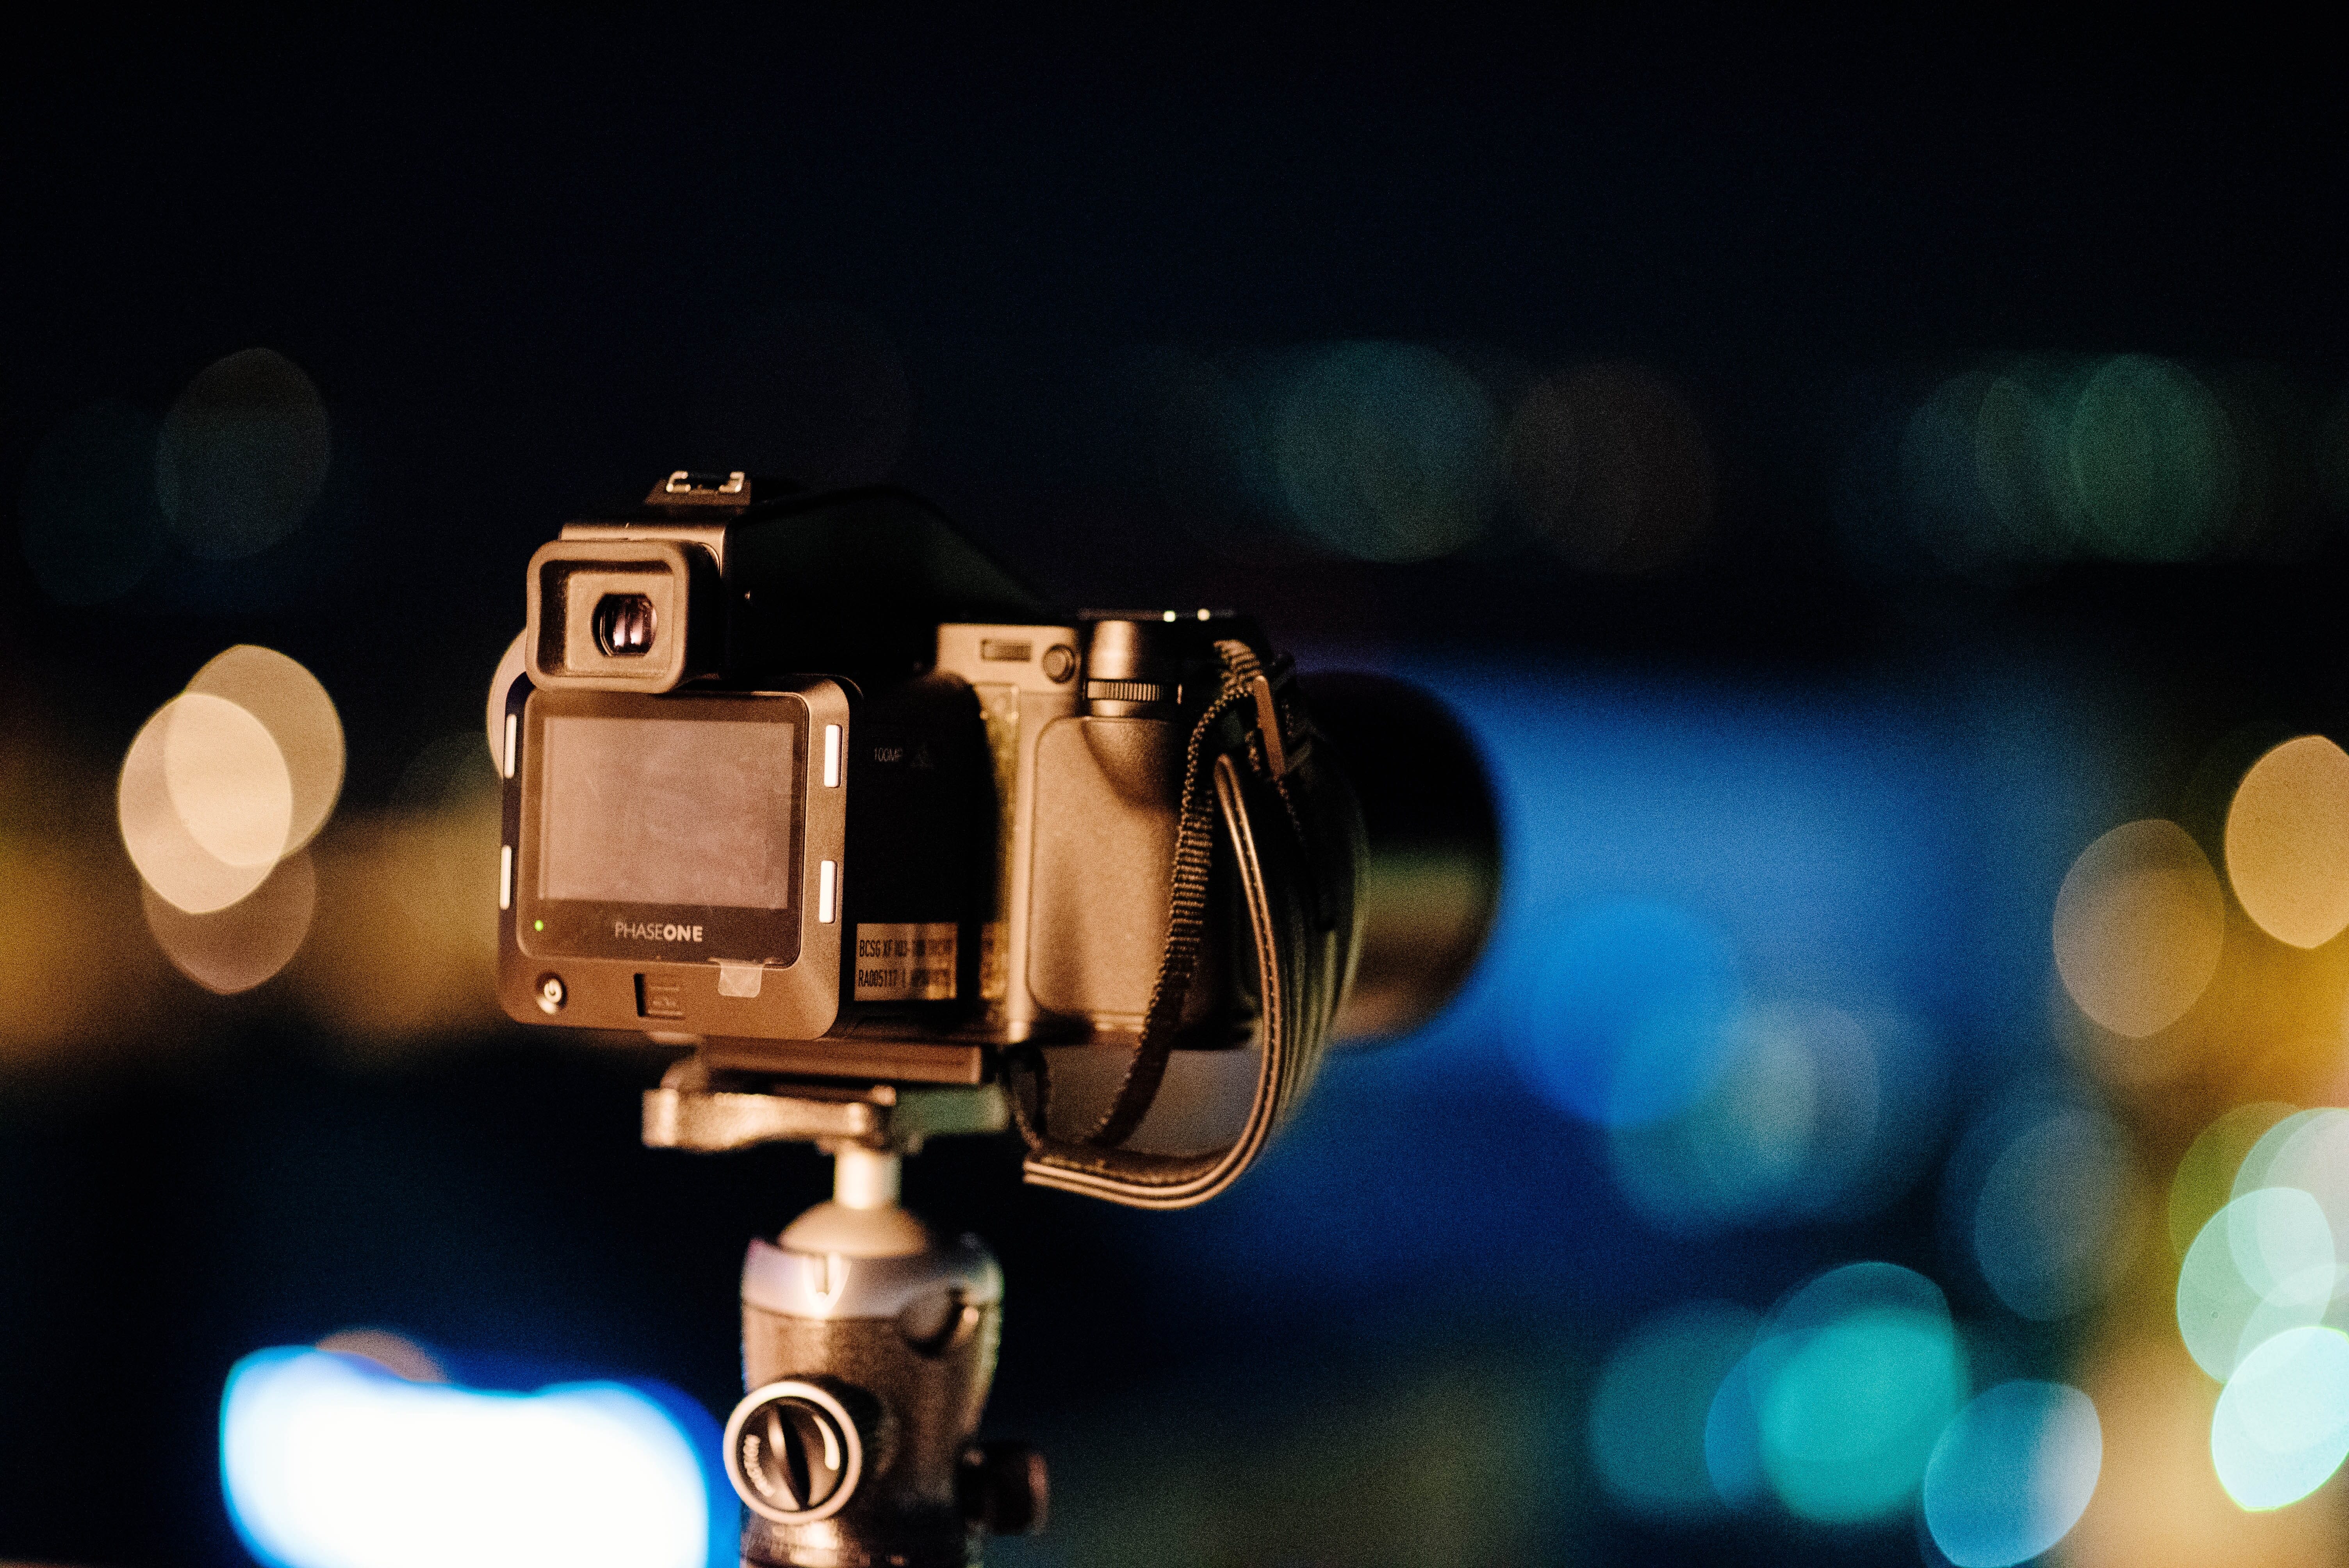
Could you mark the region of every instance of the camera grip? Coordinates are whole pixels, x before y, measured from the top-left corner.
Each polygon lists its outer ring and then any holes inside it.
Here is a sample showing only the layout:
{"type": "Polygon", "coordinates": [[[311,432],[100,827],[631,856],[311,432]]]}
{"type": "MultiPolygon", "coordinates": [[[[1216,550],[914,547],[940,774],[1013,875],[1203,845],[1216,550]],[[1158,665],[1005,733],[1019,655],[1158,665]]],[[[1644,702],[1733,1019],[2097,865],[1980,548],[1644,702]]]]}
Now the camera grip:
{"type": "Polygon", "coordinates": [[[1014,1084],[1013,1110],[1030,1150],[1024,1166],[1027,1181],[1142,1208],[1187,1208],[1222,1192],[1248,1166],[1314,1078],[1358,948],[1354,883],[1362,857],[1361,824],[1347,783],[1310,746],[1310,727],[1268,680],[1245,645],[1226,643],[1224,686],[1194,729],[1185,789],[1185,829],[1177,843],[1168,947],[1145,1031],[1115,1105],[1088,1140],[1055,1140],[1045,1131],[1043,1111],[1049,1087],[1040,1052],[1024,1053],[1032,1101],[1014,1084]],[[1184,1156],[1147,1154],[1115,1147],[1138,1123],[1154,1094],[1196,952],[1212,833],[1193,830],[1203,818],[1223,829],[1247,920],[1260,1005],[1258,1074],[1248,1115],[1238,1136],[1223,1150],[1184,1156]],[[1212,783],[1213,807],[1207,810],[1201,783],[1212,783]],[[1240,721],[1249,700],[1257,726],[1240,721]]]}

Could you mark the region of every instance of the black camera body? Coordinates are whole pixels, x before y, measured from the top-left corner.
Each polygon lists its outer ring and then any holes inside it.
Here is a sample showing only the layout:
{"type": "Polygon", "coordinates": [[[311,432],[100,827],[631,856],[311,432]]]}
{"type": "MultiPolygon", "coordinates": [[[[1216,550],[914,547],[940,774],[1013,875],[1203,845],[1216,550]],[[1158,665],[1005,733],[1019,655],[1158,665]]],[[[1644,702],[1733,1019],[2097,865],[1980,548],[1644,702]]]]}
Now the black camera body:
{"type": "Polygon", "coordinates": [[[1480,950],[1498,886],[1494,811],[1473,748],[1431,697],[1377,676],[1301,682],[1248,618],[1213,610],[1056,614],[913,496],[885,488],[816,495],[744,478],[677,473],[636,505],[571,523],[529,563],[525,670],[503,693],[499,990],[516,1020],[646,1033],[698,1050],[713,1071],[910,1084],[985,1084],[1015,1059],[1036,1066],[1022,1130],[1050,1144],[1041,1051],[1058,1045],[1129,1046],[1143,1062],[1091,1147],[1113,1148],[1145,1108],[1168,1049],[1266,1047],[1304,1076],[1329,1038],[1400,1032],[1449,997],[1480,950]]]}

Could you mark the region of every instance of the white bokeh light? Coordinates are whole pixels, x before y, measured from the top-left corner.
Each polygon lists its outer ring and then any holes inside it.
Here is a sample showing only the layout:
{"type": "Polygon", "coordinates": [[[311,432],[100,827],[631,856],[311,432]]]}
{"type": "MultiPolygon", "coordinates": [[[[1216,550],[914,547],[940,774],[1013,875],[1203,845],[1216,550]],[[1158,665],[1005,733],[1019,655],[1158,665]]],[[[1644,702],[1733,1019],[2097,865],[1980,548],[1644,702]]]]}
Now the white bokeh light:
{"type": "Polygon", "coordinates": [[[2290,1329],[2267,1340],[2244,1357],[2220,1395],[2211,1425],[2211,1457],[2221,1484],[2239,1506],[2251,1511],[2272,1510],[2296,1501],[2324,1483],[2349,1455],[2349,1336],[2333,1328],[2310,1326],[2290,1329]]]}
{"type": "Polygon", "coordinates": [[[222,1411],[222,1467],[232,1513],[249,1547],[276,1568],[702,1568],[709,1547],[710,1504],[703,1473],[683,1432],[648,1398],[614,1384],[567,1385],[523,1396],[408,1382],[351,1357],[308,1349],[278,1349],[250,1356],[232,1372],[222,1411]]]}
{"type": "Polygon", "coordinates": [[[126,847],[147,884],[170,903],[190,913],[207,913],[236,903],[263,883],[285,850],[292,822],[293,789],[285,758],[266,727],[238,705],[208,694],[186,693],[168,703],[140,730],[125,759],[118,793],[119,819],[126,847]]]}

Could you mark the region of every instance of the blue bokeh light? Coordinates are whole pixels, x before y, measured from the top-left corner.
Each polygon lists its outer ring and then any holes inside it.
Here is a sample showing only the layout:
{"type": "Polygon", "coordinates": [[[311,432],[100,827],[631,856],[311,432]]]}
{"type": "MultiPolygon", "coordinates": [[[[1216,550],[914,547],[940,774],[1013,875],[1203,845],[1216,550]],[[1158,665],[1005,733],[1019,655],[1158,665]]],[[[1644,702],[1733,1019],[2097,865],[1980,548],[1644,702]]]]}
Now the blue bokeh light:
{"type": "MultiPolygon", "coordinates": [[[[1490,951],[1454,1006],[1411,1040],[1382,1050],[1333,1052],[1310,1096],[1256,1170],[1226,1198],[1153,1228],[1154,1261],[1186,1291],[1206,1279],[1243,1288],[1265,1306],[1406,1300],[1421,1290],[1498,1311],[1619,1315],[1625,1302],[1667,1300],[1700,1271],[1703,1294],[1766,1301],[1790,1265],[1751,1245],[1708,1247],[1701,1260],[1657,1240],[1610,1178],[1610,1130],[1536,1103],[1516,1048],[1565,914],[1637,901],[1686,912],[1732,950],[1752,1008],[1830,1009],[1864,1026],[1877,1056],[1876,1133],[1865,1160],[1845,1166],[1833,1144],[1856,1124],[1832,1107],[1779,1214],[1847,1218],[1899,1197],[1936,1152],[1951,1084],[2000,1073],[2044,1024],[2046,910],[2081,841],[2110,812],[2096,763],[2077,748],[2082,726],[2046,707],[2043,690],[1984,695],[1981,721],[2002,738],[1985,751],[1891,689],[1850,692],[1826,705],[1765,689],[1629,680],[1587,670],[1431,662],[1390,667],[1442,692],[1485,755],[1504,821],[1504,890],[1490,951]],[[1495,1202],[1496,1170],[1509,1172],[1511,1201],[1495,1202]]],[[[1314,664],[1353,668],[1361,657],[1333,649],[1314,664]]],[[[1742,1201],[1719,1217],[1727,1225],[1754,1218],[1742,1201]]]]}
{"type": "Polygon", "coordinates": [[[530,1393],[491,1392],[403,1379],[357,1356],[293,1346],[262,1351],[240,1360],[229,1376],[221,1415],[222,1476],[232,1518],[247,1548],[272,1568],[398,1568],[427,1562],[447,1568],[546,1564],[550,1568],[696,1568],[731,1557],[731,1513],[713,1476],[714,1432],[691,1432],[671,1401],[616,1383],[564,1384],[530,1393]]]}
{"type": "Polygon", "coordinates": [[[1682,1110],[1711,1088],[1725,1057],[1740,994],[1732,953],[1718,932],[1680,908],[1653,901],[1603,903],[1558,922],[1546,948],[1526,968],[1513,1053],[1532,1083],[1547,1099],[1584,1119],[1616,1126],[1645,1124],[1682,1110]]]}
{"type": "Polygon", "coordinates": [[[1941,1094],[1939,1057],[1894,1016],[1813,1005],[1765,1004],[1743,1008],[1728,1031],[1728,1046],[1713,1085],[1681,1112],[1655,1122],[1610,1130],[1610,1161],[1618,1184],[1645,1221],[1667,1233],[1700,1236],[1733,1227],[1862,1215],[1878,1210],[1905,1192],[1921,1162],[1920,1150],[1937,1123],[1941,1094]]]}
{"type": "Polygon", "coordinates": [[[2094,1404],[2085,1393],[2065,1385],[2020,1380],[2002,1384],[1977,1398],[1950,1423],[1935,1444],[1925,1471],[1922,1496],[1924,1517],[1933,1542],[1957,1568],[2010,1568],[2048,1551],[2065,1536],[2085,1511],[2099,1478],[2103,1456],[2103,1432],[2094,1404]]]}
{"type": "Polygon", "coordinates": [[[2086,1107],[2058,1104],[2029,1107],[2016,1113],[1993,1116],[1969,1141],[1969,1153],[1989,1157],[1971,1209],[1970,1241],[1982,1277],[2003,1305],[2026,1319],[2053,1320],[2075,1313],[2100,1298],[2132,1255],[2125,1217],[2133,1167],[2127,1135],[2112,1116],[2086,1107]]]}

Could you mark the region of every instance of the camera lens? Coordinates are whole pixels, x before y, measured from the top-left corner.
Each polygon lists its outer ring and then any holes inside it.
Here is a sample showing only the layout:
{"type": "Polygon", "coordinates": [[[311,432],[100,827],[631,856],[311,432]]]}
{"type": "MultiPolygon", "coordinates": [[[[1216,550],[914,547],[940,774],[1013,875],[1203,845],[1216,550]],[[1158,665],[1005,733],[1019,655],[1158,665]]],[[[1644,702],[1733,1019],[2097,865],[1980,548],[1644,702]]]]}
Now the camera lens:
{"type": "Polygon", "coordinates": [[[1494,920],[1500,883],[1499,828],[1488,776],[1475,741],[1436,697],[1404,682],[1375,675],[1325,671],[1301,677],[1317,731],[1315,748],[1328,748],[1353,788],[1361,812],[1367,851],[1360,890],[1361,944],[1353,983],[1330,1034],[1338,1041],[1395,1037],[1428,1020],[1454,996],[1478,959],[1494,920]]]}
{"type": "Polygon", "coordinates": [[[656,614],[650,599],[642,593],[615,593],[603,596],[594,613],[594,629],[598,647],[608,656],[642,656],[650,650],[656,633],[656,614]]]}

